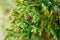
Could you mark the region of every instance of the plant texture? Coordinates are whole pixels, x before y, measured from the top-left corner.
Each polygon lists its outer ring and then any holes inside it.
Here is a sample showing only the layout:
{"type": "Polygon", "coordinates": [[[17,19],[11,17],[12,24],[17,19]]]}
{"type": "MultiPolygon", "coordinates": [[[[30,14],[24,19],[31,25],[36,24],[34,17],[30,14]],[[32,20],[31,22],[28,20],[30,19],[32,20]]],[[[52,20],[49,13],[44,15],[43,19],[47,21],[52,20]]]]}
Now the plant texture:
{"type": "Polygon", "coordinates": [[[11,25],[10,27],[6,29],[6,35],[4,40],[58,40],[58,39],[60,35],[60,2],[55,0],[13,0],[14,4],[15,2],[16,7],[13,9],[12,10],[9,15],[9,17],[11,25]]]}

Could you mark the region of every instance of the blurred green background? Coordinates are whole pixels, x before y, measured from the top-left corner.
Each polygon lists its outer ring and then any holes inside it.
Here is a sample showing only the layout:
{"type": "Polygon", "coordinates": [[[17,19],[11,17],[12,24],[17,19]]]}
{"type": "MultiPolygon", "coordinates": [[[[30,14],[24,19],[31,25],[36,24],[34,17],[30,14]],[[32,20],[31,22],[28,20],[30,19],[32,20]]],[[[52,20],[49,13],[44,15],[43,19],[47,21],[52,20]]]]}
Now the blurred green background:
{"type": "Polygon", "coordinates": [[[11,3],[12,5],[11,0],[0,0],[0,40],[3,40],[5,32],[5,28],[9,26],[9,21],[8,17],[7,17],[9,13],[12,8],[12,7],[11,3]]]}

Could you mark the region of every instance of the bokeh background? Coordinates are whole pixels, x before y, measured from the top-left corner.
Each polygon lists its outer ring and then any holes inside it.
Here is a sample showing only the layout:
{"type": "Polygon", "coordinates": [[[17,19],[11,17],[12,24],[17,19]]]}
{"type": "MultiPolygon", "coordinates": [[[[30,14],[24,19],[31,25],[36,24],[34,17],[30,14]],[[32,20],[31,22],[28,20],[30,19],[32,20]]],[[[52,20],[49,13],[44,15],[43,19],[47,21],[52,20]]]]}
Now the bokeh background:
{"type": "Polygon", "coordinates": [[[9,26],[10,25],[8,17],[8,15],[10,11],[13,7],[12,8],[13,5],[12,0],[0,0],[0,40],[3,40],[5,33],[5,28],[9,26]]]}

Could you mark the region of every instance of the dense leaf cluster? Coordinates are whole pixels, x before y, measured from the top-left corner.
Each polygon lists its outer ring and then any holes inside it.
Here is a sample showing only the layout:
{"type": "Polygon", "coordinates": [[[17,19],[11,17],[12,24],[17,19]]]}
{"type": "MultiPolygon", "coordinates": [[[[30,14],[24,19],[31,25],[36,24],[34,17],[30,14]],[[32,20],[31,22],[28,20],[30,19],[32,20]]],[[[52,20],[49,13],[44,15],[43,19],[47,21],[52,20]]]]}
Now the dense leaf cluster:
{"type": "Polygon", "coordinates": [[[60,3],[58,2],[53,1],[55,0],[37,0],[39,1],[35,0],[14,0],[13,2],[15,3],[16,7],[10,12],[9,17],[11,24],[11,26],[10,27],[6,29],[6,33],[5,40],[53,40],[51,39],[55,40],[59,40],[57,39],[60,34],[60,7],[59,9],[60,3]]]}

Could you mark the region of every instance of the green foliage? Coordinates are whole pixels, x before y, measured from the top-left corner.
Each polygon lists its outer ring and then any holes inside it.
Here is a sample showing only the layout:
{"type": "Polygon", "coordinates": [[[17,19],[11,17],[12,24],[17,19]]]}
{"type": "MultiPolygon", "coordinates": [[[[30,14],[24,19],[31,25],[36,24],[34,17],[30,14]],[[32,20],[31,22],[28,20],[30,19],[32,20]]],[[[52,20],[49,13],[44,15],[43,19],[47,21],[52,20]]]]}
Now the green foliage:
{"type": "MultiPolygon", "coordinates": [[[[53,40],[57,40],[57,35],[59,35],[60,34],[60,31],[59,32],[60,28],[59,27],[60,26],[60,20],[59,19],[60,19],[60,14],[59,13],[60,13],[60,11],[59,11],[60,9],[59,8],[57,9],[58,11],[55,10],[54,7],[55,7],[56,3],[54,0],[47,0],[46,2],[45,0],[42,0],[41,1],[39,0],[37,1],[37,0],[14,0],[14,2],[16,6],[16,8],[12,10],[11,13],[9,14],[9,18],[11,23],[11,26],[10,27],[6,29],[6,36],[5,36],[5,40],[43,40],[44,39],[44,40],[50,40],[53,39],[53,40]],[[57,31],[59,31],[58,34],[57,31]]],[[[59,7],[59,6],[58,6],[59,7]]]]}

